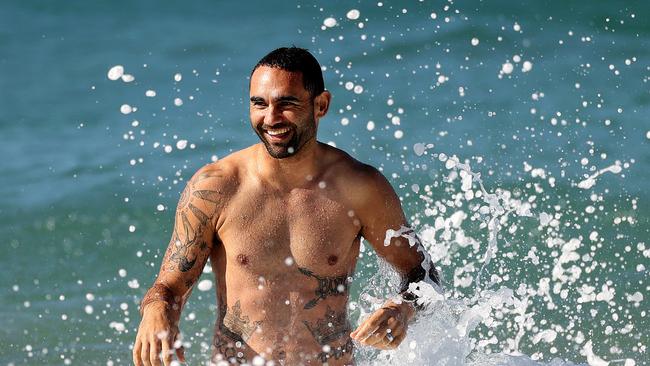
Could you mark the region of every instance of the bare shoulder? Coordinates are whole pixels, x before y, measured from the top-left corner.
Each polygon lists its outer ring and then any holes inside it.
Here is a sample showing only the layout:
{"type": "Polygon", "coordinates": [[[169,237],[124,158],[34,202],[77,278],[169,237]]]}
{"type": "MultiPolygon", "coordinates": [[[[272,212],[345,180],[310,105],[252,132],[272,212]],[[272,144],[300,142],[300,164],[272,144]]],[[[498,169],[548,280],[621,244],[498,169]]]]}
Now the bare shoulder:
{"type": "Polygon", "coordinates": [[[338,149],[336,162],[330,170],[332,176],[331,180],[336,181],[336,190],[339,198],[345,201],[359,219],[361,224],[361,235],[373,243],[383,243],[387,228],[397,229],[406,223],[399,197],[385,176],[375,167],[358,161],[338,149]]]}
{"type": "Polygon", "coordinates": [[[227,190],[235,185],[237,180],[237,166],[231,162],[227,158],[203,166],[195,173],[188,183],[188,185],[195,189],[227,190]]]}
{"type": "Polygon", "coordinates": [[[362,163],[340,149],[328,147],[328,155],[330,155],[331,166],[328,170],[328,180],[333,180],[345,196],[356,203],[363,203],[370,199],[378,197],[384,197],[387,195],[394,195],[394,190],[388,181],[378,169],[368,164],[362,163]]]}
{"type": "Polygon", "coordinates": [[[205,165],[196,171],[189,181],[185,190],[184,194],[200,197],[207,195],[214,197],[218,196],[220,201],[213,203],[226,204],[231,197],[236,193],[239,187],[240,178],[242,169],[241,164],[241,150],[215,162],[205,165]]]}

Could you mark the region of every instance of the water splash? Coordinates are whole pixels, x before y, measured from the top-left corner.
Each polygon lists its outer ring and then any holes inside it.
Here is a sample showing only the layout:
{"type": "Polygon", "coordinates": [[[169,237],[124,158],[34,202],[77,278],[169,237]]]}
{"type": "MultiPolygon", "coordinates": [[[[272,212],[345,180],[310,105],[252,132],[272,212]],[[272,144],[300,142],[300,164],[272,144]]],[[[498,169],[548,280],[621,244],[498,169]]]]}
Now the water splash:
{"type": "MultiPolygon", "coordinates": [[[[442,284],[450,290],[445,292],[429,284],[411,284],[411,288],[426,305],[409,328],[409,335],[395,351],[378,351],[362,346],[358,351],[362,365],[544,365],[575,365],[558,357],[543,363],[539,352],[527,356],[521,346],[523,342],[535,346],[543,344],[552,345],[570,331],[558,324],[535,320],[536,311],[531,305],[542,302],[549,309],[555,309],[554,294],[560,293],[560,299],[567,298],[562,286],[577,283],[583,270],[573,263],[582,259],[578,252],[583,244],[580,238],[563,239],[554,216],[544,212],[534,215],[532,201],[526,197],[517,197],[505,188],[489,192],[481,179],[480,173],[474,172],[468,162],[461,162],[459,157],[435,154],[449,172],[444,181],[461,186],[449,200],[466,202],[468,210],[459,209],[448,215],[442,204],[426,195],[420,196],[426,204],[427,216],[432,216],[433,225],[425,224],[417,233],[405,227],[387,232],[384,244],[389,244],[391,238],[399,236],[406,238],[411,246],[416,245],[419,236],[426,252],[438,264],[455,266],[453,282],[442,284]],[[529,283],[529,279],[521,278],[517,288],[499,285],[504,280],[498,273],[503,263],[490,270],[490,265],[499,251],[500,245],[504,245],[518,229],[514,225],[503,231],[512,216],[537,223],[550,230],[545,242],[549,248],[559,249],[549,277],[543,277],[536,283],[529,283]],[[475,261],[456,266],[455,248],[471,248],[477,255],[475,261]],[[464,221],[471,217],[477,220],[486,240],[476,239],[466,234],[464,221]],[[478,332],[480,327],[488,330],[489,338],[478,332]],[[489,281],[483,281],[484,275],[490,275],[489,281]],[[459,291],[466,287],[470,292],[459,291]]],[[[399,279],[387,263],[379,260],[379,269],[361,293],[359,304],[360,318],[365,318],[381,307],[384,301],[397,291],[399,279]]],[[[628,366],[637,364],[631,359],[605,361],[592,351],[592,341],[588,340],[580,350],[589,365],[608,365],[614,363],[623,363],[628,366]]],[[[613,289],[604,287],[602,292],[593,296],[599,301],[612,301],[613,289]]],[[[415,144],[416,156],[424,155],[423,144],[415,144]]],[[[539,265],[539,260],[534,251],[526,256],[539,265]]],[[[578,344],[585,342],[581,332],[574,340],[578,344]]]]}

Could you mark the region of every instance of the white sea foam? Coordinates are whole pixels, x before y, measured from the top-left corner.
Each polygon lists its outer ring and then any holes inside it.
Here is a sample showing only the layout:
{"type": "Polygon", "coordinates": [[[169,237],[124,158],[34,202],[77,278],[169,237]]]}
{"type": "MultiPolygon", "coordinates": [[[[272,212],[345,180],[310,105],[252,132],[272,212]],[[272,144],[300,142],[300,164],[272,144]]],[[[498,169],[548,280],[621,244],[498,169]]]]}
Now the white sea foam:
{"type": "Polygon", "coordinates": [[[610,172],[614,174],[619,174],[622,170],[622,166],[619,164],[615,164],[599,170],[595,173],[589,176],[585,179],[579,182],[577,186],[582,189],[588,189],[592,187],[596,184],[596,178],[603,174],[603,173],[610,172]]]}
{"type": "MultiPolygon", "coordinates": [[[[422,227],[417,233],[428,256],[440,267],[454,262],[451,256],[460,248],[473,248],[479,260],[455,268],[450,288],[443,290],[430,283],[410,284],[410,290],[419,295],[426,309],[420,312],[415,322],[409,326],[409,336],[395,351],[378,351],[359,345],[358,352],[361,365],[478,365],[486,366],[509,365],[539,365],[566,366],[575,364],[561,359],[538,360],[538,355],[527,356],[519,346],[524,342],[538,346],[547,345],[552,346],[567,335],[565,327],[548,322],[536,323],[535,313],[529,308],[534,300],[545,302],[548,309],[558,309],[553,297],[559,296],[565,299],[569,289],[579,289],[578,303],[597,301],[612,302],[616,295],[615,288],[606,284],[596,287],[584,284],[580,287],[575,286],[582,274],[580,250],[584,247],[583,240],[577,237],[566,239],[558,234],[561,226],[553,213],[533,212],[529,200],[502,189],[491,192],[484,186],[479,173],[472,171],[470,165],[457,157],[440,153],[436,156],[444,163],[450,177],[461,177],[449,180],[450,184],[459,184],[457,192],[471,192],[474,185],[478,187],[477,193],[471,196],[460,195],[456,200],[465,200],[469,209],[446,210],[441,201],[436,201],[425,195],[420,196],[427,205],[433,224],[422,227]],[[502,230],[511,217],[534,221],[556,233],[547,237],[544,246],[559,252],[548,277],[542,277],[538,283],[529,283],[523,277],[518,288],[512,289],[498,284],[500,275],[489,270],[490,262],[507,242],[507,235],[517,231],[510,224],[507,234],[502,230]],[[487,240],[470,238],[465,231],[470,219],[478,220],[487,240]],[[476,338],[476,332],[485,327],[505,332],[507,336],[476,338]],[[485,351],[489,346],[498,344],[502,351],[485,351]]],[[[361,311],[360,322],[382,305],[386,298],[394,294],[399,280],[393,270],[383,261],[379,261],[379,269],[362,291],[359,302],[352,307],[361,311]]],[[[583,344],[581,353],[590,365],[635,364],[635,360],[629,359],[607,361],[593,352],[591,340],[586,343],[582,332],[574,334],[577,344],[583,344]]],[[[393,237],[405,237],[411,246],[418,245],[416,233],[407,227],[387,231],[384,244],[389,246],[393,237]]],[[[527,256],[539,265],[539,252],[546,250],[532,247],[527,256]]],[[[627,295],[628,301],[642,302],[643,296],[639,293],[627,295]]],[[[417,156],[423,156],[425,145],[420,143],[413,146],[417,156]]],[[[541,173],[532,178],[540,178],[541,173]]]]}

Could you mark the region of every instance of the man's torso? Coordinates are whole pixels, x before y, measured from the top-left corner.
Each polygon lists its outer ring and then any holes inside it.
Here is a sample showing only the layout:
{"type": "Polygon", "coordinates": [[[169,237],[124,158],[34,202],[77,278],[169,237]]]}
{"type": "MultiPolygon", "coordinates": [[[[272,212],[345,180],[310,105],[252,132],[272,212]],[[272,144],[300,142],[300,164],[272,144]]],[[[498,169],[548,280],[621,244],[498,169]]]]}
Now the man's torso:
{"type": "Polygon", "coordinates": [[[343,365],[352,363],[352,342],[349,336],[351,331],[346,314],[350,280],[358,257],[361,224],[354,211],[354,202],[349,199],[349,173],[356,163],[352,158],[336,150],[330,149],[323,159],[332,159],[332,164],[315,176],[306,176],[304,185],[287,190],[272,187],[255,174],[250,148],[232,155],[229,163],[237,179],[237,188],[217,221],[217,239],[210,257],[217,284],[217,294],[220,312],[215,329],[214,356],[251,362],[255,354],[286,364],[318,364],[343,365]]]}

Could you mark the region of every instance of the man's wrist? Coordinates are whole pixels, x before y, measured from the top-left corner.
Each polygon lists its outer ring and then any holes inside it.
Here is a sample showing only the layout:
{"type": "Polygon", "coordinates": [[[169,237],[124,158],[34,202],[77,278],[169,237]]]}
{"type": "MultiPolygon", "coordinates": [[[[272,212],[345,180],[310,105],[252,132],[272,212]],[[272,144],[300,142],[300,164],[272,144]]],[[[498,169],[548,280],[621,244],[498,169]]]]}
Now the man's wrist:
{"type": "Polygon", "coordinates": [[[157,282],[147,291],[140,304],[140,313],[143,317],[145,309],[153,305],[163,306],[165,310],[173,310],[180,311],[180,297],[174,295],[174,293],[166,286],[157,282]]]}
{"type": "Polygon", "coordinates": [[[416,308],[414,303],[410,302],[402,301],[402,303],[398,305],[400,306],[402,312],[406,315],[407,321],[411,321],[415,316],[417,312],[417,308],[416,308]]]}
{"type": "Polygon", "coordinates": [[[145,303],[141,303],[140,308],[140,312],[143,317],[148,311],[166,311],[170,309],[169,305],[165,302],[161,300],[156,300],[149,302],[145,303]]]}
{"type": "Polygon", "coordinates": [[[389,300],[385,307],[392,307],[398,309],[401,313],[405,315],[407,321],[409,322],[416,316],[417,310],[415,306],[412,302],[404,301],[401,299],[396,301],[393,300],[389,300]]]}
{"type": "Polygon", "coordinates": [[[407,317],[410,322],[415,316],[417,312],[417,309],[413,303],[409,302],[404,302],[403,304],[406,308],[407,317]]]}

